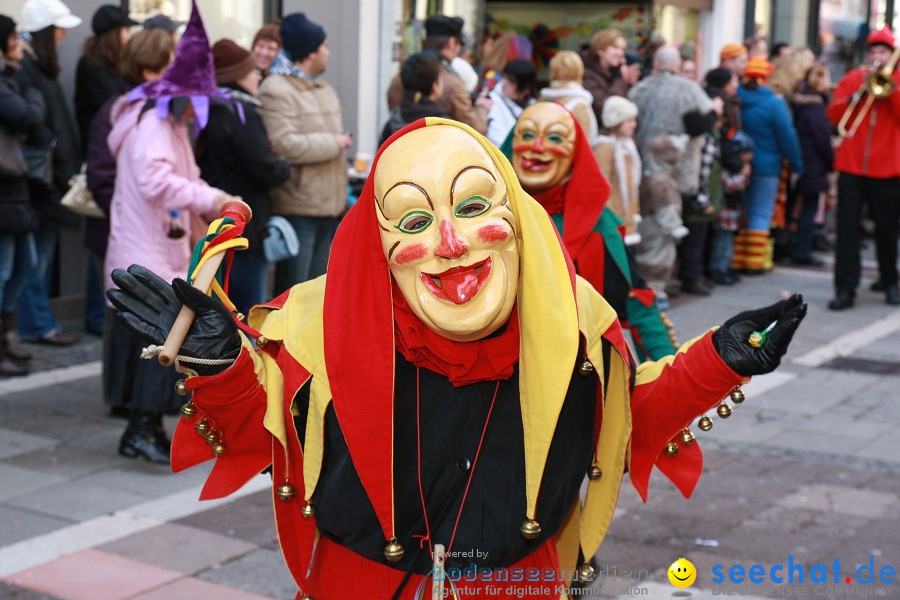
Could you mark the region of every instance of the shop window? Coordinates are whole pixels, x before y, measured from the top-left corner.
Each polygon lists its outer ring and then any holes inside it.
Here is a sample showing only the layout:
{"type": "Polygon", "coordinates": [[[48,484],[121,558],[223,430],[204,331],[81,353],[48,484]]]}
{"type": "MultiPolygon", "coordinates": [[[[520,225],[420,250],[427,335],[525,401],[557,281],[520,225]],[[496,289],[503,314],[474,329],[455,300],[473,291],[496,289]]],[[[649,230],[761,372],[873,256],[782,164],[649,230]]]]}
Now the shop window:
{"type": "Polygon", "coordinates": [[[819,39],[821,51],[821,60],[828,66],[833,81],[838,81],[845,73],[854,68],[862,61],[865,50],[865,38],[868,32],[869,15],[867,13],[867,2],[863,0],[831,0],[821,3],[819,17],[819,39]]]}
{"type": "Polygon", "coordinates": [[[699,10],[668,5],[658,5],[653,8],[656,25],[656,29],[668,43],[672,44],[679,48],[684,59],[697,60],[697,47],[700,17],[699,10]]]}
{"type": "MultiPolygon", "coordinates": [[[[230,38],[243,47],[249,48],[255,34],[262,25],[267,4],[265,0],[196,0],[198,4],[211,44],[222,38],[230,38]]],[[[165,14],[174,20],[187,21],[191,10],[191,0],[130,0],[128,8],[131,17],[140,21],[159,13],[165,14]]]]}
{"type": "Polygon", "coordinates": [[[498,32],[515,34],[517,47],[522,47],[522,53],[530,54],[543,75],[550,58],[559,50],[577,50],[589,42],[594,33],[604,28],[617,28],[626,36],[628,51],[634,51],[644,46],[652,26],[653,11],[647,8],[649,4],[618,3],[589,4],[582,2],[517,3],[498,1],[488,1],[485,5],[485,26],[498,32]]]}

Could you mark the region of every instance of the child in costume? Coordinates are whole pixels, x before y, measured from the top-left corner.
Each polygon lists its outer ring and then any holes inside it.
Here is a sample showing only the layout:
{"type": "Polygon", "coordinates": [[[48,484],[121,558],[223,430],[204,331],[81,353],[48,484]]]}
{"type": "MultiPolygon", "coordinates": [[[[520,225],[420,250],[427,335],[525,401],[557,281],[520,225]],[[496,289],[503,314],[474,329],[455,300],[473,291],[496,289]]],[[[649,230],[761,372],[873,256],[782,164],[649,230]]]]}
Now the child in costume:
{"type": "Polygon", "coordinates": [[[731,269],[734,250],[734,237],[740,226],[744,193],[748,184],[752,167],[753,141],[745,133],[737,131],[733,137],[722,144],[722,171],[721,175],[724,201],[716,216],[712,229],[712,238],[710,256],[708,266],[711,278],[715,283],[723,285],[733,285],[739,281],[739,275],[731,269]]]}
{"type": "MultiPolygon", "coordinates": [[[[381,147],[358,203],[348,212],[335,237],[327,275],[296,286],[271,303],[252,310],[249,324],[259,332],[255,351],[223,304],[178,279],[172,287],[138,265],[114,274],[119,289],[108,292],[123,322],[143,340],[160,345],[183,303],[198,314],[178,354],[193,397],[176,432],[172,466],[178,470],[216,458],[202,498],[227,496],[271,464],[275,510],[283,556],[304,598],[412,598],[431,585],[434,546],[444,545],[450,569],[472,562],[454,556],[479,556],[471,598],[496,598],[496,575],[524,568],[561,569],[588,581],[594,574],[587,560],[595,554],[610,523],[624,472],[644,497],[654,463],[688,495],[695,485],[702,465],[700,449],[685,427],[749,377],[776,368],[807,308],[798,297],[735,317],[687,344],[672,358],[635,367],[613,310],[575,271],[546,211],[521,188],[510,163],[487,139],[460,122],[428,118],[405,127],[381,147]],[[749,335],[778,320],[763,346],[750,346],[749,335]],[[585,474],[589,479],[583,505],[578,496],[585,474]]],[[[560,600],[562,583],[517,582],[514,576],[501,584],[507,596],[560,600]]]]}
{"type": "Polygon", "coordinates": [[[502,149],[511,161],[521,184],[549,213],[578,272],[610,303],[622,323],[632,334],[639,361],[649,358],[656,360],[675,353],[676,349],[671,324],[659,311],[655,303],[653,291],[648,288],[637,268],[632,251],[623,243],[623,222],[606,204],[606,198],[612,196],[610,186],[593,157],[588,138],[574,114],[558,103],[540,102],[525,110],[502,149]]]}
{"type": "Polygon", "coordinates": [[[675,135],[661,134],[648,143],[648,151],[644,157],[644,173],[641,181],[639,200],[642,218],[638,230],[641,236],[641,241],[636,248],[636,258],[639,269],[655,292],[658,305],[664,310],[669,306],[666,288],[673,274],[678,242],[689,233],[682,220],[682,197],[673,174],[688,141],[687,135],[675,135]]]}
{"type": "Polygon", "coordinates": [[[625,243],[630,246],[638,244],[641,238],[638,229],[641,218],[639,202],[639,191],[642,169],[641,159],[633,139],[637,123],[638,110],[635,104],[620,96],[612,96],[604,102],[602,114],[604,127],[608,133],[600,136],[594,147],[594,152],[601,170],[611,184],[608,206],[625,225],[625,243]]]}

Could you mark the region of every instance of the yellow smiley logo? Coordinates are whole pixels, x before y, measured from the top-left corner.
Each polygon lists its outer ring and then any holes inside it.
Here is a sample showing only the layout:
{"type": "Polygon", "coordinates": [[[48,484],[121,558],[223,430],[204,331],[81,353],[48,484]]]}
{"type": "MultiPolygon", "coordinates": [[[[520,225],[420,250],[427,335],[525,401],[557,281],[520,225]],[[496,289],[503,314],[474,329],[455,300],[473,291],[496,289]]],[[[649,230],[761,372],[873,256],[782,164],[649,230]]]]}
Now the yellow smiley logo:
{"type": "Polygon", "coordinates": [[[691,562],[684,558],[680,558],[671,564],[667,572],[670,583],[674,586],[680,588],[686,588],[692,585],[696,578],[697,572],[695,567],[691,562]]]}

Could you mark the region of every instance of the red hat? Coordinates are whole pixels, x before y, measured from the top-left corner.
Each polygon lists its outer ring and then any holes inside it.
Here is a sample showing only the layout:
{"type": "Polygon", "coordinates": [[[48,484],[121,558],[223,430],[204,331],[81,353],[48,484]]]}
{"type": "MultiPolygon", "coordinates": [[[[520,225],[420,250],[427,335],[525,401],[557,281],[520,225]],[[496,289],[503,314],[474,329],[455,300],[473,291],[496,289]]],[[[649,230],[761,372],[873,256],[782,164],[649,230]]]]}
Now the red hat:
{"type": "Polygon", "coordinates": [[[878,44],[882,44],[888,47],[893,51],[895,47],[895,41],[894,36],[888,26],[884,26],[884,27],[869,34],[866,42],[867,48],[878,44]]]}

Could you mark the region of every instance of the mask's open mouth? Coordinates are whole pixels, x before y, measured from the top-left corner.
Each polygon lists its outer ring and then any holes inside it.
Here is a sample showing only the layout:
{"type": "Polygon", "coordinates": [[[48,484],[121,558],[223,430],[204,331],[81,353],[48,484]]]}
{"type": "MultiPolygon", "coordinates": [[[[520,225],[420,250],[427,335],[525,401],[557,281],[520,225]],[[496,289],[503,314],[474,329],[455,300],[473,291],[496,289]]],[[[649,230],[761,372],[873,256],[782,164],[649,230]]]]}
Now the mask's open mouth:
{"type": "Polygon", "coordinates": [[[527,171],[542,172],[548,170],[553,160],[544,160],[534,157],[527,157],[523,156],[521,159],[521,167],[527,171]]]}
{"type": "Polygon", "coordinates": [[[492,261],[489,257],[482,261],[471,265],[454,267],[438,274],[430,274],[422,271],[419,275],[425,286],[438,298],[458,305],[466,303],[478,293],[490,275],[492,268],[492,261]]]}

